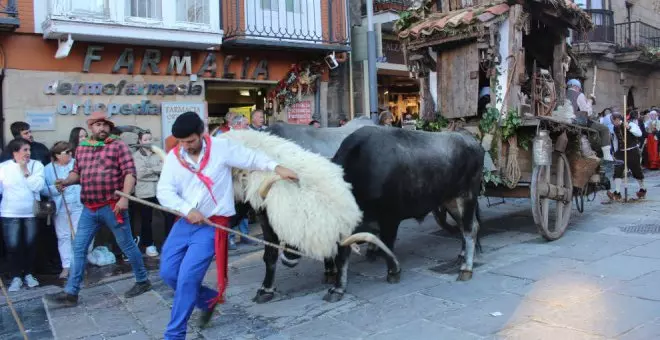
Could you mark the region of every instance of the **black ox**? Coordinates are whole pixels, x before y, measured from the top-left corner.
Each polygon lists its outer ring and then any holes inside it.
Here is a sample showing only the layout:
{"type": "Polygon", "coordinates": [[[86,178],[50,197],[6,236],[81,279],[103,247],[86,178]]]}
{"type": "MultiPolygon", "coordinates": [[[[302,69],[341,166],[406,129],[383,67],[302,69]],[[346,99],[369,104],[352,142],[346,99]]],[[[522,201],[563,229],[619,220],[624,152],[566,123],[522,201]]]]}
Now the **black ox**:
{"type": "MultiPolygon", "coordinates": [[[[447,132],[435,133],[391,128],[364,126],[345,138],[332,161],[344,168],[345,180],[353,185],[353,194],[364,215],[363,222],[377,222],[381,239],[389,249],[393,249],[400,221],[411,218],[422,220],[431,212],[446,211],[456,220],[463,236],[463,249],[458,259],[462,259],[458,280],[469,280],[472,276],[473,264],[479,226],[479,215],[478,198],[481,188],[484,151],[477,139],[465,132],[447,132]]],[[[388,260],[388,281],[395,282],[401,278],[395,264],[388,260]]]]}

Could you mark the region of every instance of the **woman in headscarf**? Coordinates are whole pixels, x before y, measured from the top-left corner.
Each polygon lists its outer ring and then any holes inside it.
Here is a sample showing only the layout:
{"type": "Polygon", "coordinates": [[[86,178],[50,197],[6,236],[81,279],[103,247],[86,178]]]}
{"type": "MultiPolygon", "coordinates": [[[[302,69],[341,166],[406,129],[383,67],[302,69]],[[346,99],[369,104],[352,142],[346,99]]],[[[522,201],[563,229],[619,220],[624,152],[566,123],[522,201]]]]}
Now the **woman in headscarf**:
{"type": "Polygon", "coordinates": [[[660,169],[660,157],[658,147],[658,136],[660,133],[660,121],[658,118],[658,111],[652,110],[647,114],[648,119],[644,122],[645,129],[647,133],[646,140],[646,145],[645,149],[646,157],[645,167],[649,169],[660,169]]]}

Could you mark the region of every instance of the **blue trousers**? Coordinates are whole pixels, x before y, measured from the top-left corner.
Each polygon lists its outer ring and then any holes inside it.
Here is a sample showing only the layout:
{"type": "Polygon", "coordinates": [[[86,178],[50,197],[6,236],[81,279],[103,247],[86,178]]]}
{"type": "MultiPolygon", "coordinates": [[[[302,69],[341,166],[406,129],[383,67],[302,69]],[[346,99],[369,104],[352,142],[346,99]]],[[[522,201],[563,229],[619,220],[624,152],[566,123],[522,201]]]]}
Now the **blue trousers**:
{"type": "Polygon", "coordinates": [[[186,335],[187,323],[195,307],[208,311],[209,305],[208,301],[216,297],[218,292],[201,284],[214,255],[214,244],[215,228],[205,225],[193,225],[181,217],[174,225],[163,246],[161,256],[160,275],[164,282],[175,291],[170,321],[164,334],[165,340],[184,340],[186,335]]]}
{"type": "Polygon", "coordinates": [[[114,213],[109,204],[97,210],[93,211],[84,206],[79,222],[76,234],[73,243],[73,252],[74,257],[67,283],[64,290],[67,294],[77,295],[80,290],[80,284],[83,278],[84,269],[87,262],[86,256],[90,245],[100,227],[104,225],[108,226],[114,235],[118,245],[129,260],[137,282],[144,282],[148,280],[148,274],[141,254],[133,239],[129,215],[127,211],[122,212],[124,223],[120,224],[117,221],[114,213]]]}
{"type": "MultiPolygon", "coordinates": [[[[247,217],[246,219],[242,219],[240,223],[235,227],[233,228],[234,230],[237,226],[239,230],[239,231],[243,233],[244,234],[249,234],[248,221],[247,217]]],[[[232,233],[229,233],[229,241],[232,242],[235,240],[236,235],[232,233]]]]}

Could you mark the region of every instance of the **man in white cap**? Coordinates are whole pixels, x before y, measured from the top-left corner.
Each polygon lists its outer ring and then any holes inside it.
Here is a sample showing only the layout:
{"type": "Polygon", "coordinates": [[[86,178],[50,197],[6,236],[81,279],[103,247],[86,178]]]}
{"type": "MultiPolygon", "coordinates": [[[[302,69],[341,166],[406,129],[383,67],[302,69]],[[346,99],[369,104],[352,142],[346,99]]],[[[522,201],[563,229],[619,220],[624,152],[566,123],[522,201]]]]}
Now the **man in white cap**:
{"type": "Polygon", "coordinates": [[[568,88],[565,96],[570,100],[577,118],[578,124],[583,125],[595,130],[599,133],[603,155],[603,160],[613,162],[611,151],[611,140],[610,129],[606,126],[597,122],[593,116],[593,111],[592,106],[595,102],[595,97],[591,94],[588,101],[582,90],[582,86],[579,80],[575,79],[570,79],[567,84],[568,88]]]}

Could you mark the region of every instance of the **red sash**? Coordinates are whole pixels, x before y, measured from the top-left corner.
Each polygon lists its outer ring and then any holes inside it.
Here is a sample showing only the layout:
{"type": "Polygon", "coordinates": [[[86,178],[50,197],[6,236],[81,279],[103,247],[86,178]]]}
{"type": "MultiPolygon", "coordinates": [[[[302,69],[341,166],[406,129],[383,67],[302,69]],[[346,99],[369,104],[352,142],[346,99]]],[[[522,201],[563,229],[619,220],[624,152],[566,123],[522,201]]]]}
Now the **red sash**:
{"type": "MultiPolygon", "coordinates": [[[[228,236],[226,231],[221,229],[216,228],[214,244],[216,260],[218,292],[218,296],[209,301],[209,308],[218,303],[224,303],[224,296],[228,279],[228,236]]],[[[202,161],[198,170],[193,169],[193,167],[184,160],[180,152],[180,145],[177,145],[174,149],[175,154],[181,165],[188,170],[194,173],[206,187],[214,202],[217,203],[212,191],[213,185],[213,181],[202,172],[210,160],[211,140],[210,135],[204,135],[203,138],[206,146],[202,161]]],[[[225,227],[229,227],[229,218],[225,216],[212,216],[208,218],[212,223],[220,225],[225,227]]]]}

